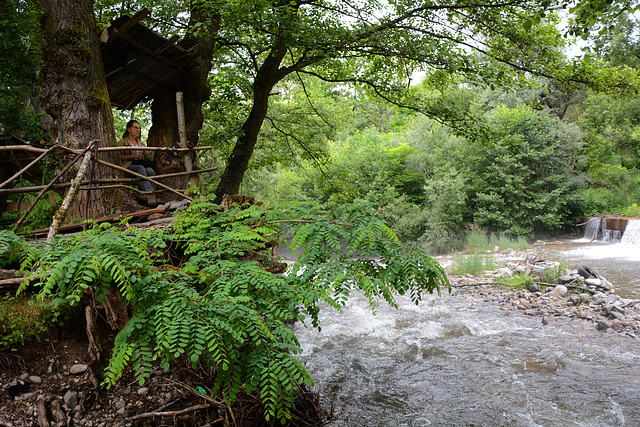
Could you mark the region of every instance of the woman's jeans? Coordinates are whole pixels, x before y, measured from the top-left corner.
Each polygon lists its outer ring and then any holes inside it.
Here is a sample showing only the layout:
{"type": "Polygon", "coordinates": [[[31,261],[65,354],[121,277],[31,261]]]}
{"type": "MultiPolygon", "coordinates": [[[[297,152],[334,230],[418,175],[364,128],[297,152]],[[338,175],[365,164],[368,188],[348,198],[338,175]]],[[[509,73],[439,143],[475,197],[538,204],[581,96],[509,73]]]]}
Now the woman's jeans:
{"type": "MultiPolygon", "coordinates": [[[[150,167],[146,167],[142,165],[131,164],[126,168],[134,172],[144,176],[152,177],[156,175],[154,170],[150,167]]],[[[139,190],[147,192],[155,190],[155,185],[148,181],[142,181],[138,183],[139,190]]]]}

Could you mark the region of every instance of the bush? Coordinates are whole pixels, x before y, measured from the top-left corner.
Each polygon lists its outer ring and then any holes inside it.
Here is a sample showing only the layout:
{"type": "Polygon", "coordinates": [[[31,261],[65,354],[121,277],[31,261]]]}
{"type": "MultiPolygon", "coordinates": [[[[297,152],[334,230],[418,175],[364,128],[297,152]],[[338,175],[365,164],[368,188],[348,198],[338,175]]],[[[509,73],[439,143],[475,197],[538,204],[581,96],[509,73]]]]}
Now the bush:
{"type": "Polygon", "coordinates": [[[0,230],[0,268],[5,268],[12,264],[16,264],[25,252],[27,248],[27,245],[22,238],[11,231],[5,230],[0,230]]]}
{"type": "Polygon", "coordinates": [[[470,253],[476,253],[488,251],[493,251],[497,246],[499,250],[511,249],[518,250],[523,250],[529,247],[529,244],[526,238],[522,236],[514,237],[510,237],[502,233],[493,233],[489,234],[484,230],[476,226],[472,226],[471,231],[467,232],[465,249],[470,253]]]}
{"type": "Polygon", "coordinates": [[[575,158],[577,150],[581,147],[581,135],[577,129],[525,106],[514,109],[498,108],[493,112],[492,121],[496,137],[487,147],[477,143],[468,149],[474,151],[478,161],[471,165],[472,200],[475,205],[474,223],[491,231],[501,231],[511,235],[532,237],[538,232],[558,230],[569,224],[580,210],[579,181],[575,176],[575,158]]]}
{"type": "Polygon", "coordinates": [[[416,304],[420,301],[423,293],[439,291],[441,286],[449,286],[444,270],[422,250],[401,244],[394,233],[380,220],[373,217],[373,210],[369,204],[346,205],[331,209],[324,206],[295,205],[269,209],[257,205],[220,212],[220,206],[207,199],[195,201],[174,223],[174,233],[169,236],[151,232],[120,231],[104,226],[30,250],[23,265],[40,275],[41,296],[50,296],[55,304],[77,306],[86,289],[100,302],[104,301],[110,288],[116,287],[131,306],[132,314],[126,326],[117,336],[104,384],[111,387],[130,366],[141,385],[150,377],[154,360],[168,369],[180,357],[195,366],[202,364],[214,367],[215,377],[209,388],[216,394],[224,394],[227,404],[233,404],[240,392],[259,396],[265,408],[266,420],[288,421],[294,397],[303,384],[312,385],[310,375],[295,355],[302,351],[288,323],[295,318],[319,329],[319,305],[324,302],[339,310],[346,304],[351,292],[360,291],[367,297],[373,312],[380,299],[396,307],[396,294],[408,294],[416,304]],[[181,268],[157,268],[147,249],[162,247],[165,239],[174,240],[186,258],[181,268]],[[285,266],[273,257],[273,246],[288,229],[295,230],[290,250],[302,253],[287,274],[279,274],[285,266]]]}
{"type": "Polygon", "coordinates": [[[640,206],[635,203],[625,209],[624,216],[629,217],[640,217],[640,206]]]}
{"type": "Polygon", "coordinates": [[[533,277],[529,275],[523,274],[517,274],[511,277],[500,277],[498,280],[499,283],[503,284],[509,288],[526,290],[530,289],[533,283],[533,277]]]}

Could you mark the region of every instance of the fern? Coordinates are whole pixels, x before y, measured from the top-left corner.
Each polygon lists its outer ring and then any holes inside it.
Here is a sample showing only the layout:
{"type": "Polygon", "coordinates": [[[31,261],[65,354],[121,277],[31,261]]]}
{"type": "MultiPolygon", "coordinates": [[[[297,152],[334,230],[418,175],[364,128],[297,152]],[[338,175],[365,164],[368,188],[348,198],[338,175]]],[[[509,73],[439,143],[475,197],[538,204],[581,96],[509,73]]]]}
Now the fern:
{"type": "Polygon", "coordinates": [[[25,253],[28,249],[27,245],[23,238],[8,230],[0,230],[0,268],[4,268],[18,261],[25,253]]]}

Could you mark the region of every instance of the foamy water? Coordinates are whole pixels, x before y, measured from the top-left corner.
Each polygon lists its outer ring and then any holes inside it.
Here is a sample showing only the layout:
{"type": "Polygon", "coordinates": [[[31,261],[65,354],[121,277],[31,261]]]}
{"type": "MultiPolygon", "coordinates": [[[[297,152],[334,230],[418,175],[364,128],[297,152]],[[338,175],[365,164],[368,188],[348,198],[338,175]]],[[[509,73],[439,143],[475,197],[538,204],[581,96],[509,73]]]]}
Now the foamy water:
{"type": "Polygon", "coordinates": [[[309,370],[326,405],[334,403],[338,417],[331,426],[459,426],[609,426],[640,425],[640,341],[598,331],[591,325],[561,319],[552,327],[542,325],[540,319],[500,310],[498,306],[476,297],[427,296],[417,307],[405,297],[399,298],[398,310],[382,303],[377,306],[377,315],[372,316],[364,297],[355,292],[341,314],[323,304],[320,314],[321,332],[296,324],[294,329],[304,350],[300,358],[309,370]]]}
{"type": "MultiPolygon", "coordinates": [[[[620,259],[628,261],[633,261],[640,262],[640,245],[620,243],[613,244],[609,243],[592,242],[589,246],[582,246],[564,251],[565,254],[569,256],[574,256],[578,258],[597,259],[620,259]]],[[[576,239],[574,243],[591,243],[586,239],[576,239]]],[[[640,265],[637,266],[640,269],[640,265]]],[[[640,270],[637,272],[640,274],[640,270]]]]}

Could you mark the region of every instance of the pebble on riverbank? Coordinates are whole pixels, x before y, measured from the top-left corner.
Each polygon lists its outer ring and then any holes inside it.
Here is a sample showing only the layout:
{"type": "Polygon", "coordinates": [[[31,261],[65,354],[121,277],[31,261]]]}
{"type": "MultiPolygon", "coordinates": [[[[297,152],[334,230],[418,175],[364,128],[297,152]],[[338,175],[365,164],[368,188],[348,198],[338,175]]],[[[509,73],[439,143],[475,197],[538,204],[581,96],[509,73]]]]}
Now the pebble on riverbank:
{"type": "Polygon", "coordinates": [[[640,338],[640,301],[621,298],[615,292],[613,284],[582,265],[575,270],[563,272],[551,283],[544,283],[541,279],[545,271],[557,271],[559,263],[542,260],[529,253],[518,254],[513,251],[501,260],[507,265],[479,276],[448,276],[456,294],[473,294],[482,296],[486,302],[498,302],[503,310],[519,310],[525,315],[540,317],[545,325],[551,324],[560,318],[585,320],[597,330],[620,333],[633,338],[640,338]],[[501,277],[511,277],[517,274],[532,276],[533,284],[527,289],[510,288],[501,281],[501,277]]]}

